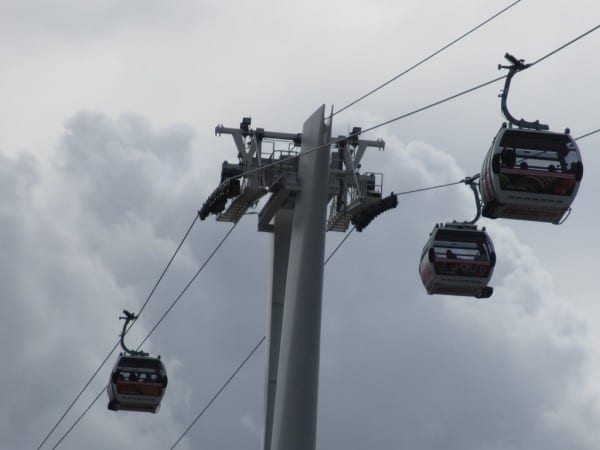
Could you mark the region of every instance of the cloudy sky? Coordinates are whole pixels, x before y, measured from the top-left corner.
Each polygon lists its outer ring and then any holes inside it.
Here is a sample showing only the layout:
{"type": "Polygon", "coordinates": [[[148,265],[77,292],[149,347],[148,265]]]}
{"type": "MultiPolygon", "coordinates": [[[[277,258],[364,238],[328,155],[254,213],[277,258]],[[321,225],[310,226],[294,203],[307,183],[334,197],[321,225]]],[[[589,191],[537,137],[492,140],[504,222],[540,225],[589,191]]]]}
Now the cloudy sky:
{"type": "MultiPolygon", "coordinates": [[[[505,0],[279,1],[106,0],[90,2],[69,0],[5,0],[0,3],[0,233],[2,243],[0,333],[5,360],[1,374],[4,396],[0,410],[0,448],[36,449],[118,339],[121,310],[138,311],[198,210],[219,180],[221,161],[237,156],[231,138],[214,136],[214,125],[237,126],[243,116],[252,116],[253,126],[293,133],[301,131],[303,121],[320,105],[340,107],[387,80],[510,4],[505,0]]],[[[470,219],[474,214],[472,194],[464,185],[401,197],[398,208],[381,216],[362,233],[353,233],[325,269],[317,448],[325,450],[401,449],[422,450],[594,450],[600,446],[600,307],[596,300],[597,203],[594,194],[600,191],[599,133],[580,141],[586,173],[571,215],[564,225],[482,220],[495,243],[498,261],[492,282],[496,292],[489,301],[426,295],[417,274],[419,254],[435,222],[470,219]]],[[[143,348],[164,359],[171,381],[158,415],[108,412],[105,394],[59,446],[64,449],[168,449],[266,332],[271,235],[256,231],[256,217],[246,216],[143,348]]],[[[600,23],[600,4],[596,0],[526,0],[429,62],[334,119],[333,135],[371,126],[496,77],[506,51],[532,62],[600,23]]],[[[384,173],[384,192],[396,192],[456,181],[479,172],[485,152],[502,121],[496,84],[370,133],[365,138],[386,140],[386,151],[367,154],[362,170],[384,173]]],[[[509,102],[514,116],[549,123],[554,130],[570,127],[576,137],[600,127],[598,96],[600,30],[516,77],[509,102]]],[[[178,446],[183,449],[261,448],[265,354],[262,347],[178,446]]],[[[231,226],[210,219],[197,224],[127,341],[134,346],[142,340],[231,226]]],[[[106,384],[113,357],[42,448],[51,448],[106,384]]],[[[326,255],[332,251],[344,235],[328,233],[326,255]]]]}

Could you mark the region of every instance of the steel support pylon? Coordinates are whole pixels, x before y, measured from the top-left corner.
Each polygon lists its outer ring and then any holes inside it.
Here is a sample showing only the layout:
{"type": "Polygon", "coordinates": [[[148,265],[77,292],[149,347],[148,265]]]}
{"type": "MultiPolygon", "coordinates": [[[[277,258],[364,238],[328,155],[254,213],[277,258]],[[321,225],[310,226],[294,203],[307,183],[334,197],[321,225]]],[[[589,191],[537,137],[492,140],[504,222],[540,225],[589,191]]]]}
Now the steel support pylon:
{"type": "Polygon", "coordinates": [[[323,276],[330,155],[330,127],[325,124],[323,104],[304,124],[298,175],[302,190],[297,193],[293,217],[285,289],[284,303],[276,378],[272,431],[270,450],[315,450],[316,440],[317,409],[323,276]]]}
{"type": "Polygon", "coordinates": [[[302,133],[284,133],[251,127],[251,117],[244,117],[238,129],[218,125],[215,130],[216,135],[227,134],[232,136],[237,150],[238,163],[223,161],[220,182],[198,211],[202,220],[214,213],[219,221],[236,223],[267,194],[268,198],[258,215],[258,231],[273,232],[272,276],[268,306],[268,351],[265,387],[265,424],[263,436],[263,450],[315,450],[316,434],[325,235],[327,230],[346,232],[351,222],[359,232],[381,213],[397,206],[397,196],[383,197],[383,174],[372,172],[359,173],[361,159],[369,146],[383,150],[385,143],[380,139],[374,141],[359,139],[361,127],[353,127],[351,134],[331,140],[331,118],[325,122],[325,106],[321,105],[305,122],[302,133]],[[272,146],[272,152],[265,151],[264,143],[272,146]]]}
{"type": "Polygon", "coordinates": [[[272,252],[272,274],[270,286],[270,294],[271,300],[268,304],[268,346],[265,397],[265,424],[263,434],[263,450],[271,450],[271,445],[275,399],[279,358],[285,294],[293,216],[293,210],[281,208],[275,215],[274,222],[272,252]]]}

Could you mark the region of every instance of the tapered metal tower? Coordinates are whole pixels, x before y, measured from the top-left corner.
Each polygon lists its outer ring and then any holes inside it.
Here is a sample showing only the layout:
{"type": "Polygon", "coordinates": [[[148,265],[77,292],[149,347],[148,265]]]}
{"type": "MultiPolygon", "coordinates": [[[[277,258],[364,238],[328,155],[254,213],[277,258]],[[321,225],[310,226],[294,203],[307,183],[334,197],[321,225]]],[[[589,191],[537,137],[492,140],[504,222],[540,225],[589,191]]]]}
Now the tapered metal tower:
{"type": "Polygon", "coordinates": [[[367,147],[384,148],[384,141],[359,140],[360,128],[355,128],[350,136],[331,137],[331,120],[325,121],[325,108],[323,104],[306,120],[301,134],[274,132],[250,128],[250,119],[245,117],[238,129],[216,126],[216,134],[231,134],[238,150],[238,163],[223,162],[220,183],[199,212],[201,220],[214,213],[220,221],[237,222],[249,208],[255,206],[263,195],[271,194],[259,213],[258,230],[273,232],[272,273],[268,314],[268,352],[265,393],[265,425],[263,437],[263,450],[315,450],[316,440],[319,364],[325,238],[326,231],[347,231],[350,221],[361,231],[376,215],[396,205],[396,196],[382,199],[382,174],[359,173],[359,163],[367,147]],[[264,142],[273,143],[272,151],[266,156],[263,147],[264,142]],[[275,148],[282,143],[288,147],[275,148]],[[301,146],[299,153],[294,149],[301,146]]]}

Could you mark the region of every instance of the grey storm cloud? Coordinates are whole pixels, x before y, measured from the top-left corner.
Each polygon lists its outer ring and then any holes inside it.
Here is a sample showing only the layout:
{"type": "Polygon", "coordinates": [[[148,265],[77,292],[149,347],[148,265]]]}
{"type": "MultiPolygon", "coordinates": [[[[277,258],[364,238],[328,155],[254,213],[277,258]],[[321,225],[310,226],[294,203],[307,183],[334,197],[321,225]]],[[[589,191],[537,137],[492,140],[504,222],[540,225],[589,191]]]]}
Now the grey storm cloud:
{"type": "Polygon", "coordinates": [[[77,184],[81,199],[87,210],[94,212],[99,220],[119,221],[128,219],[124,216],[133,214],[149,217],[155,216],[160,213],[160,201],[165,199],[161,194],[182,174],[189,164],[190,144],[193,134],[190,129],[182,126],[176,127],[163,133],[154,133],[148,122],[137,116],[124,116],[115,122],[102,114],[83,112],[66,122],[66,133],[61,144],[61,170],[77,184]]]}

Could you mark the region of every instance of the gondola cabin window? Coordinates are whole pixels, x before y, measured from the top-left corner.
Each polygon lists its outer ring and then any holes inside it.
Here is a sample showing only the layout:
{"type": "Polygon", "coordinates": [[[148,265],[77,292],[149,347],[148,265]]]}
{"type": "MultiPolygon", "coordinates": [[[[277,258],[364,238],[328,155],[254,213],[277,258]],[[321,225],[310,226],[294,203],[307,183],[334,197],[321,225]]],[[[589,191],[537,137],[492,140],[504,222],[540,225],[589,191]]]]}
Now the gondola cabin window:
{"type": "Polygon", "coordinates": [[[442,243],[436,243],[434,249],[435,258],[434,259],[434,266],[436,274],[488,278],[490,269],[489,259],[483,247],[479,248],[474,244],[458,248],[454,246],[447,246],[442,243]]]}
{"type": "Polygon", "coordinates": [[[501,150],[499,154],[501,164],[500,171],[500,189],[554,195],[571,196],[576,186],[579,162],[576,150],[569,136],[559,134],[557,139],[544,139],[545,134],[530,132],[520,132],[517,136],[508,129],[502,137],[500,144],[501,150]]]}

